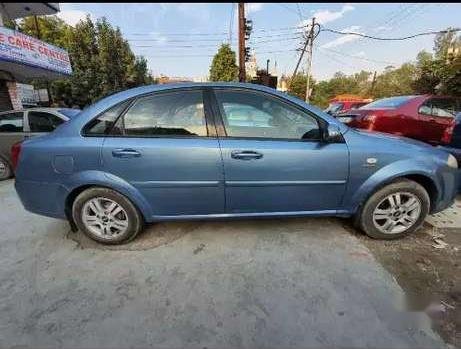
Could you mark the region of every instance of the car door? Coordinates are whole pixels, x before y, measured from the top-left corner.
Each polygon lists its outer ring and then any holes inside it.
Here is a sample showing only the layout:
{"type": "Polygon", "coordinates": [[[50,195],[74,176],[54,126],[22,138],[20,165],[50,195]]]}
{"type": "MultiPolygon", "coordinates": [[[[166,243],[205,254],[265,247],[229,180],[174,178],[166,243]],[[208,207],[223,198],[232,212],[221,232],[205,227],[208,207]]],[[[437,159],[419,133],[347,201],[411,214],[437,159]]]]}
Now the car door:
{"type": "Polygon", "coordinates": [[[420,120],[419,127],[420,139],[436,144],[440,143],[445,129],[450,125],[454,118],[456,106],[455,105],[455,99],[438,97],[428,98],[420,107],[418,111],[420,120]]]}
{"type": "Polygon", "coordinates": [[[208,121],[209,117],[208,107],[205,106],[203,91],[199,89],[184,89],[156,93],[138,98],[122,113],[110,135],[105,138],[102,151],[103,170],[123,179],[138,189],[151,205],[152,211],[156,217],[166,216],[220,214],[224,213],[224,195],[222,162],[214,125],[208,121]]]}
{"type": "Polygon", "coordinates": [[[30,137],[37,136],[52,132],[61,124],[66,121],[64,119],[50,112],[31,110],[26,111],[26,118],[29,129],[25,137],[30,137]]]}
{"type": "Polygon", "coordinates": [[[15,143],[24,140],[24,114],[21,110],[21,112],[13,112],[0,114],[0,156],[9,161],[11,154],[11,146],[15,143]]]}
{"type": "Polygon", "coordinates": [[[349,155],[346,143],[327,144],[320,141],[320,131],[317,117],[309,112],[270,94],[242,89],[222,89],[214,88],[214,109],[220,140],[225,176],[226,212],[231,213],[270,213],[279,212],[324,211],[333,212],[340,208],[349,172],[349,155]],[[234,113],[245,110],[240,117],[234,113]]]}

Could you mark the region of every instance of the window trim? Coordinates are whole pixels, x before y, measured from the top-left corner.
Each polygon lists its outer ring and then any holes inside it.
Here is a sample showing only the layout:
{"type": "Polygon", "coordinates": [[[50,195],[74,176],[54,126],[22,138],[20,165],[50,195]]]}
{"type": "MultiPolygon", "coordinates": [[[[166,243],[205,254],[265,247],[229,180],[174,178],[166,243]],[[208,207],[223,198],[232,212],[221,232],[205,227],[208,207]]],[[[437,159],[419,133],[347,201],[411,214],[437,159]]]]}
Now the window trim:
{"type": "Polygon", "coordinates": [[[215,123],[219,138],[234,140],[253,140],[260,141],[305,142],[312,142],[319,143],[323,142],[323,137],[324,131],[327,125],[327,122],[312,112],[297,105],[291,101],[285,100],[278,96],[267,92],[241,87],[234,87],[230,88],[224,87],[212,87],[210,90],[212,102],[215,118],[215,123]],[[222,90],[228,92],[248,92],[258,94],[274,100],[295,109],[312,117],[316,120],[319,128],[320,135],[319,139],[305,139],[283,138],[255,137],[233,136],[228,136],[223,119],[223,113],[219,105],[215,91],[219,90],[222,90]]]}
{"type": "Polygon", "coordinates": [[[188,88],[175,88],[149,92],[135,96],[120,102],[106,109],[88,122],[82,129],[82,137],[127,138],[156,138],[179,139],[217,138],[216,130],[210,107],[209,97],[207,97],[206,88],[200,87],[192,87],[188,88]],[[127,111],[140,99],[152,96],[156,96],[167,93],[176,93],[187,92],[189,91],[201,91],[203,100],[205,121],[207,132],[207,136],[179,135],[129,135],[125,134],[124,123],[124,117],[127,111]],[[101,135],[100,134],[96,135],[87,134],[83,133],[91,122],[92,122],[110,109],[117,105],[127,102],[129,101],[126,106],[119,114],[116,118],[111,128],[107,134],[101,135]],[[113,129],[119,120],[122,117],[123,129],[123,134],[112,134],[113,129]]]}

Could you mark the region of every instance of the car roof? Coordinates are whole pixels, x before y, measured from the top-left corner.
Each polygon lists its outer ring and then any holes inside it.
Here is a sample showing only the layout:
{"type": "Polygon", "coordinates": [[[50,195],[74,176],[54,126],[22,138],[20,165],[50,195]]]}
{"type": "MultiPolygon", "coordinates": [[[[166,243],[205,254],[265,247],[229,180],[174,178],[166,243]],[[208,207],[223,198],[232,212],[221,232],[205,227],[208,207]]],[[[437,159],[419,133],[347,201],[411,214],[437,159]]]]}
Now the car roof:
{"type": "Polygon", "coordinates": [[[57,107],[34,107],[32,108],[27,108],[12,110],[0,112],[0,115],[8,113],[18,112],[31,111],[38,111],[55,113],[59,113],[59,110],[68,109],[73,109],[64,107],[61,108],[57,107]]]}

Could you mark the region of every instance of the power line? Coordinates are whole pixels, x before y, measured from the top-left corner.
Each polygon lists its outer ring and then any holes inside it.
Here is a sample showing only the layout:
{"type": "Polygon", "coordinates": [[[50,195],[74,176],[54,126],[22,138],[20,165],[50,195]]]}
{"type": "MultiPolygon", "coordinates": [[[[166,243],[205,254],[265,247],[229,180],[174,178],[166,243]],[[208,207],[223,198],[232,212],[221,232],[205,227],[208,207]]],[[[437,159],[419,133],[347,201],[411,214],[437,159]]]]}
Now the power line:
{"type": "Polygon", "coordinates": [[[397,64],[393,62],[374,60],[375,59],[370,59],[363,57],[353,55],[338,51],[328,48],[323,47],[319,47],[319,49],[323,50],[327,50],[330,51],[339,55],[350,57],[356,59],[372,62],[377,63],[379,63],[391,65],[395,65],[397,64]]]}
{"type": "MultiPolygon", "coordinates": [[[[225,40],[220,41],[214,44],[204,44],[182,45],[166,45],[163,47],[171,48],[175,47],[180,48],[184,48],[205,47],[215,47],[221,43],[225,41],[225,40]]],[[[302,37],[296,36],[298,37],[282,38],[281,39],[263,40],[255,41],[254,44],[268,43],[275,42],[282,42],[296,40],[298,40],[302,37]]],[[[159,46],[151,44],[148,44],[144,45],[131,45],[134,47],[159,47],[159,46]]],[[[188,42],[187,40],[185,41],[180,41],[183,42],[188,42]]]]}
{"type": "MultiPolygon", "coordinates": [[[[156,42],[160,41],[164,39],[166,43],[167,42],[220,42],[225,41],[224,37],[217,39],[219,38],[211,39],[177,39],[169,40],[166,36],[162,36],[158,38],[146,39],[127,39],[128,41],[133,42],[156,42]]],[[[261,38],[284,37],[284,38],[289,37],[293,35],[299,34],[303,34],[303,32],[291,32],[293,33],[288,33],[268,35],[263,35],[251,37],[256,39],[261,38]]],[[[233,39],[234,42],[238,39],[233,39]]]]}
{"type": "MultiPolygon", "coordinates": [[[[376,40],[387,41],[398,41],[405,40],[421,36],[429,35],[442,34],[449,32],[448,30],[437,31],[433,31],[422,33],[415,34],[410,36],[397,38],[388,38],[376,37],[368,35],[355,32],[344,32],[331,29],[327,28],[324,28],[320,31],[331,32],[336,34],[347,35],[354,35],[376,40]]],[[[450,30],[450,32],[454,32],[461,31],[461,29],[452,29],[454,30],[450,30]]]]}

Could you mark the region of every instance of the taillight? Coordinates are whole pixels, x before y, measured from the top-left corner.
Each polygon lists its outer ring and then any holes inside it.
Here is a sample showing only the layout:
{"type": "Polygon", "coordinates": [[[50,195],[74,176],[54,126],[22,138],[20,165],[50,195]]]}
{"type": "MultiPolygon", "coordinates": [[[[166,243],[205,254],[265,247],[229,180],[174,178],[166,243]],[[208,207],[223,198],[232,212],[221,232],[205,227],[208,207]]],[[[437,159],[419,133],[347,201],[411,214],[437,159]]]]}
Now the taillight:
{"type": "Polygon", "coordinates": [[[441,142],[445,144],[449,144],[451,142],[454,128],[455,125],[454,122],[444,130],[441,140],[441,142]]]}
{"type": "Polygon", "coordinates": [[[21,150],[21,145],[22,141],[21,141],[12,145],[11,150],[11,154],[13,169],[16,170],[21,150]]]}

